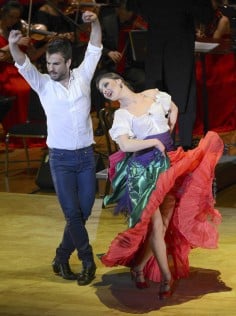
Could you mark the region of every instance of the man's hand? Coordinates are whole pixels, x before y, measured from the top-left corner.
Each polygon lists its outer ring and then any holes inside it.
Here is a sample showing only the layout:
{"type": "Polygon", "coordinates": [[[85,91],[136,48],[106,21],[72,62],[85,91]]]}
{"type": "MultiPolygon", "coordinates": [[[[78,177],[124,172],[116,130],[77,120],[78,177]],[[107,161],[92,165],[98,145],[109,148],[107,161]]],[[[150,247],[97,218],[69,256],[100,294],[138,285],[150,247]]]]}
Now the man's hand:
{"type": "Polygon", "coordinates": [[[26,58],[25,55],[19,47],[19,45],[24,45],[22,44],[28,45],[28,38],[23,36],[20,30],[12,30],[9,35],[8,40],[9,44],[9,48],[14,61],[18,64],[22,66],[26,58]]]}
{"type": "Polygon", "coordinates": [[[9,36],[8,40],[9,44],[18,44],[18,43],[23,37],[22,33],[20,32],[22,31],[16,30],[12,30],[9,35],[9,36]]]}
{"type": "Polygon", "coordinates": [[[82,19],[84,23],[91,23],[96,21],[97,19],[97,15],[94,13],[90,11],[85,11],[82,15],[82,19]]]}

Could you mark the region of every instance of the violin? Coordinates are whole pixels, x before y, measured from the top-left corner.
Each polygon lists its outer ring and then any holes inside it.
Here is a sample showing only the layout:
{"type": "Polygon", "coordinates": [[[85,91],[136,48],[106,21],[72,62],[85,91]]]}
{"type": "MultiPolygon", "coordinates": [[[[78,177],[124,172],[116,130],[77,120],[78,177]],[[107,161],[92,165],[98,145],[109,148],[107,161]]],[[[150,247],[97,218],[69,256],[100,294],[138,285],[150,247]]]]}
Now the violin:
{"type": "Polygon", "coordinates": [[[46,39],[48,40],[56,36],[59,37],[63,37],[73,41],[74,36],[74,32],[70,32],[62,33],[59,34],[55,32],[47,31],[47,29],[45,25],[41,24],[34,24],[29,27],[25,21],[24,23],[24,28],[27,28],[22,30],[23,35],[29,37],[34,40],[37,41],[42,41],[46,39]],[[28,29],[29,31],[29,36],[28,33],[28,29]]]}
{"type": "Polygon", "coordinates": [[[89,10],[87,11],[92,11],[97,13],[101,7],[115,7],[119,6],[116,4],[100,3],[96,3],[96,1],[95,0],[91,0],[85,1],[87,0],[82,1],[78,0],[72,0],[69,5],[65,10],[64,13],[67,15],[69,15],[79,11],[83,12],[89,10]]]}
{"type": "Polygon", "coordinates": [[[26,36],[27,36],[37,41],[39,41],[44,40],[46,36],[56,36],[57,34],[58,33],[47,31],[47,30],[46,26],[42,24],[32,24],[30,25],[23,20],[21,20],[22,29],[22,33],[26,36]]]}
{"type": "MultiPolygon", "coordinates": [[[[63,11],[52,2],[49,0],[47,1],[58,13],[63,15],[67,21],[71,23],[81,30],[81,26],[77,23],[79,11],[83,12],[88,11],[92,11],[98,14],[97,10],[104,6],[118,6],[114,5],[105,3],[98,3],[94,0],[83,0],[83,3],[79,0],[70,0],[70,4],[67,7],[65,6],[63,11]],[[74,21],[68,16],[73,13],[77,14],[74,21]]],[[[58,33],[48,31],[45,25],[41,24],[35,24],[31,25],[32,5],[32,0],[30,0],[29,12],[28,17],[28,23],[22,20],[23,29],[23,33],[27,36],[33,39],[38,41],[43,40],[48,36],[56,36],[58,33]]],[[[63,35],[70,39],[74,37],[70,32],[63,35]]]]}

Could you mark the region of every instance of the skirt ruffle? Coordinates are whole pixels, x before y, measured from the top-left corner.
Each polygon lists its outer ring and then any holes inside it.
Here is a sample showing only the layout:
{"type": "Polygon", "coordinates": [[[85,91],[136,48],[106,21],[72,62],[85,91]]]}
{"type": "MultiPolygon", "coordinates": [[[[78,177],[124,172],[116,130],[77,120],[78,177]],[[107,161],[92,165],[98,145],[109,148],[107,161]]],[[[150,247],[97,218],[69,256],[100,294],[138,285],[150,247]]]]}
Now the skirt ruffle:
{"type": "MultiPolygon", "coordinates": [[[[212,249],[217,247],[218,241],[218,234],[217,227],[221,221],[221,215],[214,207],[215,202],[212,191],[212,186],[215,167],[223,151],[223,143],[219,136],[213,132],[208,132],[206,136],[200,141],[198,147],[185,153],[180,146],[177,150],[168,153],[170,161],[170,168],[160,174],[155,187],[142,213],[140,220],[135,226],[124,231],[118,234],[112,242],[107,253],[101,259],[103,264],[109,267],[120,265],[130,267],[134,265],[143,245],[148,237],[151,227],[151,217],[163,201],[167,193],[170,192],[175,195],[177,201],[174,210],[165,238],[170,268],[173,276],[176,279],[188,276],[189,270],[189,263],[188,258],[190,250],[197,247],[212,249]]],[[[156,261],[153,256],[147,263],[144,270],[145,277],[153,281],[160,282],[160,272],[156,261]]]]}

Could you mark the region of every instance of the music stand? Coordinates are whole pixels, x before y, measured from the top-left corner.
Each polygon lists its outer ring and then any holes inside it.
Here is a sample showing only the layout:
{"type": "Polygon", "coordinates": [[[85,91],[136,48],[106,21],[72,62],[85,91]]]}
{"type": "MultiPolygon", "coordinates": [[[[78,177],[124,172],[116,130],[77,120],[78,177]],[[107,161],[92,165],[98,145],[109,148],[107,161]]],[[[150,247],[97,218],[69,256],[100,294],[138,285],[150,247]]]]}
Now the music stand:
{"type": "Polygon", "coordinates": [[[133,60],[139,62],[144,62],[146,57],[147,47],[147,31],[145,30],[132,30],[129,32],[129,36],[131,47],[133,60]]]}

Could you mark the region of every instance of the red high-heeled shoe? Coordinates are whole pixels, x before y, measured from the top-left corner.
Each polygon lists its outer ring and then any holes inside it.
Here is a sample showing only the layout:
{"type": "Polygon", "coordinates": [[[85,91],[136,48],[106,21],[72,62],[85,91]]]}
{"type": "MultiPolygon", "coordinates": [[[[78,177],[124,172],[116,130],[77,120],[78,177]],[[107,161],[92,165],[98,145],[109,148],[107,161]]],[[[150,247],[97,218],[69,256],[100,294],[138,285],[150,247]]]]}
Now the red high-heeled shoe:
{"type": "Polygon", "coordinates": [[[172,297],[173,291],[174,281],[172,277],[171,280],[167,281],[169,280],[163,280],[165,281],[161,282],[159,294],[159,299],[161,300],[169,298],[171,295],[172,297]]]}
{"type": "Polygon", "coordinates": [[[143,272],[142,270],[140,271],[136,271],[132,269],[130,271],[131,275],[131,279],[135,281],[135,284],[138,289],[142,289],[147,288],[149,287],[148,283],[145,281],[140,281],[140,279],[144,278],[143,272]]]}

